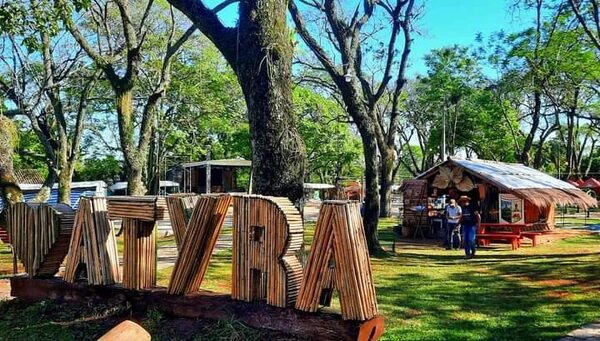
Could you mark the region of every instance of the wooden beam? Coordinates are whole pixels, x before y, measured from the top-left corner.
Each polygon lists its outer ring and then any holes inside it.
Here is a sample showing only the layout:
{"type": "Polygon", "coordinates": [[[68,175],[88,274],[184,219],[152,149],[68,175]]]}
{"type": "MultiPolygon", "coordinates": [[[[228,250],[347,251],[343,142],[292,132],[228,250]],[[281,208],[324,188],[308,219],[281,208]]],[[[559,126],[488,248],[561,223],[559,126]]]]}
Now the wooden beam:
{"type": "Polygon", "coordinates": [[[30,279],[19,276],[11,278],[11,295],[24,300],[32,300],[53,299],[63,301],[87,301],[92,297],[102,299],[120,299],[131,304],[133,313],[144,312],[150,309],[155,309],[171,316],[217,320],[229,320],[233,318],[251,327],[285,333],[293,337],[304,339],[333,340],[377,340],[383,329],[383,317],[379,315],[367,321],[342,320],[340,315],[322,312],[316,313],[307,313],[291,308],[279,308],[268,305],[264,302],[245,302],[232,300],[229,295],[206,291],[180,296],[168,294],[164,288],[142,291],[127,290],[119,286],[90,286],[65,282],[57,278],[51,279],[30,279]]]}

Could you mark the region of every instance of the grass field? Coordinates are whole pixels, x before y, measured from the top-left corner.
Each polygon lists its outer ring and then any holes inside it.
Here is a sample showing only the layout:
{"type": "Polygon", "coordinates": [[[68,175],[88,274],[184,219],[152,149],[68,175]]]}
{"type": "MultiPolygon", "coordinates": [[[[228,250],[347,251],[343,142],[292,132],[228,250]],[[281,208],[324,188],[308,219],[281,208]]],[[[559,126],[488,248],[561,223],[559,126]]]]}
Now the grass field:
{"type": "MultiPolygon", "coordinates": [[[[600,235],[581,234],[534,248],[527,245],[514,252],[507,245],[496,245],[492,248],[479,250],[475,259],[465,260],[461,251],[447,251],[432,243],[418,243],[406,239],[396,243],[396,252],[372,259],[380,311],[386,321],[385,340],[550,340],[558,338],[581,325],[600,320],[600,235]]],[[[231,252],[225,249],[214,254],[202,288],[222,292],[230,292],[231,252]]],[[[265,335],[258,331],[245,328],[234,321],[227,321],[206,329],[205,325],[199,326],[194,337],[211,332],[209,339],[221,340],[238,339],[264,339],[265,335]]],[[[382,221],[380,232],[382,243],[387,250],[392,250],[394,219],[382,221]]],[[[4,302],[0,307],[0,339],[5,328],[9,328],[6,315],[12,312],[4,302]]],[[[69,335],[79,335],[84,328],[79,321],[71,326],[59,323],[57,328],[72,330],[69,335]]],[[[158,273],[158,284],[167,285],[172,270],[172,266],[158,273]]],[[[308,243],[312,241],[314,225],[308,225],[305,238],[308,243]]],[[[22,317],[23,312],[19,312],[20,319],[10,319],[11,323],[20,321],[37,320],[35,316],[22,317]]],[[[43,306],[24,310],[34,315],[48,308],[43,306]]],[[[159,245],[174,244],[173,238],[160,238],[159,245]]],[[[153,324],[154,316],[143,318],[144,323],[153,324]]],[[[27,335],[28,325],[23,322],[23,335],[27,335]]],[[[169,339],[163,334],[155,334],[158,339],[169,339]]],[[[334,299],[333,309],[339,309],[339,303],[334,299]]],[[[0,261],[5,262],[7,257],[0,254],[0,261]]],[[[100,314],[94,310],[86,314],[100,314]]],[[[96,324],[96,328],[102,328],[103,324],[96,324]]],[[[57,331],[56,336],[64,335],[57,331]]]]}
{"type": "Polygon", "coordinates": [[[466,261],[460,251],[450,251],[407,243],[398,244],[396,254],[384,259],[372,259],[381,313],[386,317],[387,326],[384,340],[549,340],[557,338],[580,326],[600,319],[600,237],[587,235],[558,241],[533,248],[526,246],[515,252],[507,250],[480,250],[475,259],[466,261]]]}

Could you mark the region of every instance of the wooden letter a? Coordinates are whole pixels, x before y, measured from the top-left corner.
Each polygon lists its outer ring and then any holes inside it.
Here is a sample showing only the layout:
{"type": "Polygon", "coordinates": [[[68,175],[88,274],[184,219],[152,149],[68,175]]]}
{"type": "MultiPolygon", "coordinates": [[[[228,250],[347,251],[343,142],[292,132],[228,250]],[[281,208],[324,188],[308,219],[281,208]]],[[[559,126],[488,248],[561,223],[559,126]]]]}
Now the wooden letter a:
{"type": "Polygon", "coordinates": [[[347,201],[327,201],[322,204],[316,227],[314,239],[305,269],[305,273],[296,305],[297,309],[310,312],[316,312],[320,304],[329,305],[334,287],[338,289],[343,320],[367,320],[373,318],[377,313],[377,304],[369,257],[360,210],[359,203],[347,201]]]}

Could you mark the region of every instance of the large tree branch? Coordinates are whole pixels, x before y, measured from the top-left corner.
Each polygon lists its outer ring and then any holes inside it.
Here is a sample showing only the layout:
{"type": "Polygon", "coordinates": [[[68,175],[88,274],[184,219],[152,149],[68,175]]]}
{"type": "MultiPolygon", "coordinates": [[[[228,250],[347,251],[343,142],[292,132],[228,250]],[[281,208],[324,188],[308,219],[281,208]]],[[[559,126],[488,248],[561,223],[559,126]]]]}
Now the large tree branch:
{"type": "Polygon", "coordinates": [[[389,41],[388,43],[387,56],[385,67],[382,78],[382,80],[378,88],[375,92],[374,97],[376,102],[383,94],[392,76],[390,76],[392,67],[394,61],[396,48],[395,47],[396,41],[400,27],[399,13],[400,7],[396,6],[391,13],[393,23],[389,41]]]}
{"type": "MultiPolygon", "coordinates": [[[[400,23],[404,37],[404,46],[401,58],[392,101],[393,101],[387,137],[387,144],[393,146],[394,142],[395,133],[399,117],[400,95],[407,81],[406,78],[406,71],[408,62],[408,58],[411,51],[412,41],[411,33],[412,31],[412,24],[414,0],[408,0],[405,11],[404,12],[403,19],[400,23]]],[[[399,1],[398,6],[401,6],[401,1],[399,1]]]]}
{"type": "Polygon", "coordinates": [[[64,0],[56,0],[61,5],[59,11],[60,14],[65,26],[77,42],[84,50],[93,61],[101,67],[105,67],[109,62],[106,58],[96,51],[84,36],[75,23],[72,18],[71,12],[66,10],[68,7],[64,0]]]}
{"type": "Polygon", "coordinates": [[[302,38],[309,48],[315,55],[332,78],[339,77],[343,76],[336,70],[334,62],[329,58],[327,54],[323,48],[310,33],[306,24],[304,20],[294,2],[294,0],[290,0],[288,8],[290,12],[298,33],[302,38]]]}
{"type": "Polygon", "coordinates": [[[170,71],[173,58],[183,45],[190,38],[197,28],[195,24],[192,24],[175,43],[172,43],[176,27],[174,15],[171,6],[171,29],[167,44],[167,48],[163,60],[160,78],[153,92],[149,97],[144,107],[142,115],[142,121],[140,135],[139,147],[141,149],[148,145],[150,140],[155,107],[164,94],[170,82],[170,71]]]}
{"type": "Polygon", "coordinates": [[[350,28],[340,17],[340,15],[336,5],[336,0],[325,0],[324,7],[326,16],[332,31],[337,41],[342,59],[345,68],[351,69],[355,66],[351,65],[354,61],[351,57],[355,55],[350,44],[350,28]]]}
{"type": "MultiPolygon", "coordinates": [[[[120,79],[128,86],[139,70],[139,63],[141,59],[140,51],[143,38],[138,39],[136,30],[133,24],[133,22],[129,14],[129,4],[128,0],[114,0],[119,10],[121,18],[127,51],[127,70],[125,75],[120,79]]],[[[153,1],[150,1],[150,6],[153,1]]]]}
{"type": "Polygon", "coordinates": [[[206,7],[203,1],[199,0],[167,0],[171,4],[186,15],[198,28],[202,32],[212,41],[232,66],[236,66],[236,47],[237,41],[236,30],[225,27],[218,17],[217,12],[206,7]]]}
{"type": "Polygon", "coordinates": [[[592,42],[599,51],[600,49],[600,18],[598,7],[596,0],[590,0],[592,4],[594,13],[594,21],[597,28],[597,32],[595,35],[592,31],[583,15],[580,10],[578,2],[575,0],[569,0],[569,3],[579,22],[586,33],[592,42]]]}
{"type": "Polygon", "coordinates": [[[42,87],[47,97],[48,97],[53,108],[54,115],[59,124],[59,130],[61,137],[66,138],[67,123],[64,114],[62,102],[60,95],[60,90],[59,85],[55,81],[55,70],[53,58],[50,48],[50,37],[46,32],[42,31],[40,34],[42,43],[42,52],[44,71],[44,83],[42,87]]]}
{"type": "Polygon", "coordinates": [[[77,160],[79,153],[81,138],[84,128],[84,119],[86,111],[87,106],[89,101],[89,96],[93,87],[99,76],[96,71],[92,76],[86,83],[83,90],[81,92],[77,109],[77,113],[75,125],[72,137],[71,144],[69,159],[70,162],[73,162],[77,160]]]}
{"type": "Polygon", "coordinates": [[[145,36],[145,31],[143,31],[144,29],[145,23],[149,16],[151,8],[152,8],[154,1],[155,0],[149,0],[145,9],[139,25],[137,31],[137,37],[141,37],[145,36]]]}
{"type": "MultiPolygon", "coordinates": [[[[129,0],[114,0],[119,10],[122,23],[124,36],[127,47],[128,50],[139,49],[137,33],[134,27],[133,22],[129,14],[129,0]]],[[[144,15],[145,17],[150,10],[149,6],[150,7],[154,1],[150,0],[146,11],[144,15]]],[[[141,21],[146,21],[143,17],[141,21]]]]}

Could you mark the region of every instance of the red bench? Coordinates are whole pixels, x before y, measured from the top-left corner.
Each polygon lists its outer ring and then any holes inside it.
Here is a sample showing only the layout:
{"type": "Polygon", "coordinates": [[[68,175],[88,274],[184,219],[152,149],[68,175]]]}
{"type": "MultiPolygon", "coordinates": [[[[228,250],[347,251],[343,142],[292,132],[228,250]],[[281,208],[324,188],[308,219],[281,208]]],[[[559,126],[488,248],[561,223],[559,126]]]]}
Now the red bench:
{"type": "Polygon", "coordinates": [[[521,238],[526,238],[531,240],[532,241],[532,245],[534,248],[537,244],[537,237],[543,234],[539,232],[522,232],[521,234],[521,238]]]}
{"type": "Polygon", "coordinates": [[[521,239],[520,235],[515,235],[507,233],[483,233],[477,235],[477,239],[481,242],[482,245],[487,246],[493,240],[499,240],[508,241],[511,245],[512,250],[517,250],[520,246],[520,239],[521,239]]]}
{"type": "Polygon", "coordinates": [[[521,245],[521,240],[523,237],[521,230],[524,225],[512,224],[486,223],[480,223],[480,229],[477,234],[477,238],[480,243],[485,246],[489,245],[492,240],[500,240],[510,242],[512,250],[518,249],[521,245]],[[512,231],[502,232],[487,232],[486,230],[491,227],[508,227],[512,231]]]}

